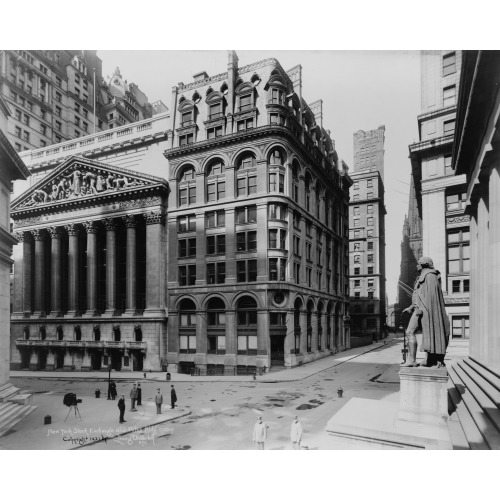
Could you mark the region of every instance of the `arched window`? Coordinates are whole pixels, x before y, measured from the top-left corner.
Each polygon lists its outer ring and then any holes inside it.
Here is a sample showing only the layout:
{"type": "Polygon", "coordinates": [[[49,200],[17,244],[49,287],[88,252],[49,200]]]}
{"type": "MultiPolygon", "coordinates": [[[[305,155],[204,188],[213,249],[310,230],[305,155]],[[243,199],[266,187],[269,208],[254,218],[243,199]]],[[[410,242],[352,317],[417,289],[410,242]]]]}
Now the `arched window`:
{"type": "Polygon", "coordinates": [[[313,308],[314,306],[312,301],[310,301],[307,306],[307,352],[311,352],[312,348],[312,314],[313,308]]]}
{"type": "Polygon", "coordinates": [[[138,325],[134,327],[134,338],[136,342],[142,342],[143,339],[142,328],[138,325]]]}
{"type": "Polygon", "coordinates": [[[257,181],[256,160],[254,155],[250,154],[246,154],[241,156],[237,163],[237,196],[242,197],[257,193],[257,181]]]}
{"type": "Polygon", "coordinates": [[[225,305],[222,299],[218,298],[213,298],[208,301],[207,306],[207,326],[214,328],[225,329],[226,320],[225,305]]]}
{"type": "Polygon", "coordinates": [[[75,341],[81,341],[82,337],[81,328],[79,325],[77,325],[74,327],[74,331],[75,341]]]}
{"type": "Polygon", "coordinates": [[[275,192],[284,193],[285,178],[284,171],[281,167],[283,167],[285,163],[285,154],[280,148],[276,148],[271,151],[268,158],[269,180],[269,192],[275,192]]]}
{"type": "Polygon", "coordinates": [[[39,331],[41,340],[45,340],[46,338],[46,330],[45,326],[40,326],[39,331]]]}
{"type": "Polygon", "coordinates": [[[294,304],[294,354],[300,354],[300,338],[301,332],[300,321],[300,317],[302,306],[302,301],[297,297],[294,304]]]}
{"type": "Polygon", "coordinates": [[[311,192],[310,194],[311,186],[311,181],[312,183],[311,175],[307,171],[305,178],[305,187],[306,203],[306,207],[305,207],[308,212],[311,210],[311,192]]]}
{"type": "Polygon", "coordinates": [[[316,184],[315,194],[316,210],[316,218],[319,220],[321,217],[321,201],[322,189],[320,184],[319,181],[316,184]]]}
{"type": "Polygon", "coordinates": [[[178,206],[192,205],[196,203],[196,185],[195,170],[193,166],[189,165],[182,169],[178,181],[178,206]]]}
{"type": "Polygon", "coordinates": [[[323,309],[323,304],[321,301],[318,306],[317,318],[318,326],[318,351],[322,350],[323,327],[322,323],[323,309]]]}
{"type": "Polygon", "coordinates": [[[196,308],[194,302],[189,299],[182,299],[179,305],[179,349],[181,353],[196,353],[196,308]]]}
{"type": "Polygon", "coordinates": [[[292,163],[292,196],[293,200],[297,203],[299,202],[299,176],[300,166],[297,160],[295,158],[292,163]]]}
{"type": "Polygon", "coordinates": [[[114,341],[116,342],[120,342],[121,340],[121,331],[119,326],[114,326],[113,329],[114,341]]]}
{"type": "Polygon", "coordinates": [[[206,173],[206,196],[207,202],[211,202],[223,199],[225,198],[225,168],[224,164],[220,159],[216,159],[208,166],[206,173]]]}
{"type": "Polygon", "coordinates": [[[99,325],[94,325],[93,329],[94,337],[94,341],[100,341],[101,339],[101,334],[99,325]]]}
{"type": "Polygon", "coordinates": [[[56,329],[57,336],[57,340],[62,341],[64,338],[64,334],[63,329],[61,325],[59,325],[56,329]]]}
{"type": "Polygon", "coordinates": [[[237,320],[238,350],[237,348],[238,354],[245,355],[257,355],[257,302],[251,297],[246,296],[239,299],[236,306],[237,320]]]}

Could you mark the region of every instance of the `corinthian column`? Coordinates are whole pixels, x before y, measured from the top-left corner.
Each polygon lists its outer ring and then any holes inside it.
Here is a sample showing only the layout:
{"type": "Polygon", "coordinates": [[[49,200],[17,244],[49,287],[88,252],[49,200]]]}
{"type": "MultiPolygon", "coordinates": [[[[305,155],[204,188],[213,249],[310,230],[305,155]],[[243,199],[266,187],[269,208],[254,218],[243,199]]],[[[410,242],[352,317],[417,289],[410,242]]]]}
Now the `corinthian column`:
{"type": "Polygon", "coordinates": [[[125,315],[136,315],[136,229],[137,223],[136,218],[132,215],[123,216],[123,221],[125,222],[127,229],[126,252],[126,308],[125,315]]]}
{"type": "Polygon", "coordinates": [[[34,316],[43,317],[46,315],[45,308],[45,246],[46,232],[40,229],[31,231],[35,240],[35,307],[34,316]]]}
{"type": "Polygon", "coordinates": [[[84,316],[93,316],[97,315],[96,300],[97,278],[97,225],[95,221],[88,221],[83,223],[84,226],[87,233],[87,310],[84,316]]]}
{"type": "Polygon", "coordinates": [[[163,240],[165,220],[165,213],[160,210],[144,214],[146,225],[146,309],[144,314],[151,316],[165,315],[164,308],[164,268],[163,261],[164,257],[163,240]]]}
{"type": "Polygon", "coordinates": [[[47,228],[51,238],[51,309],[50,316],[61,316],[61,277],[61,235],[60,228],[56,227],[47,228]]]}
{"type": "Polygon", "coordinates": [[[68,310],[67,317],[73,317],[78,315],[79,299],[78,287],[79,281],[78,255],[79,249],[78,245],[79,243],[79,231],[77,226],[73,223],[64,226],[68,233],[68,310]]]}
{"type": "Polygon", "coordinates": [[[32,240],[30,232],[21,232],[13,234],[22,245],[16,245],[13,250],[15,263],[14,270],[14,303],[13,314],[18,317],[29,317],[32,311],[31,296],[32,272],[31,260],[32,252],[32,240]]]}
{"type": "Polygon", "coordinates": [[[106,218],[102,221],[106,229],[106,307],[105,316],[112,316],[116,314],[116,221],[111,218],[106,218]]]}

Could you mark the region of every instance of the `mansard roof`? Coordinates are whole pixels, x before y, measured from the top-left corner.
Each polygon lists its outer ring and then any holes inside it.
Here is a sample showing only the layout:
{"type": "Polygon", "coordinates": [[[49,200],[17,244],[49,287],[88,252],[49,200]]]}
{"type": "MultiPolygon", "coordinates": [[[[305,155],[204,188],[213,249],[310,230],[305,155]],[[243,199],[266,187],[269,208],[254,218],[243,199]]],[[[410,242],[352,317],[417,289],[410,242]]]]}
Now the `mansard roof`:
{"type": "Polygon", "coordinates": [[[169,192],[168,182],[162,178],[107,164],[91,159],[80,156],[72,156],[13,201],[11,205],[11,215],[13,219],[24,217],[29,213],[49,212],[63,210],[71,210],[72,206],[85,206],[112,202],[118,199],[131,199],[160,194],[167,196],[169,192]]]}

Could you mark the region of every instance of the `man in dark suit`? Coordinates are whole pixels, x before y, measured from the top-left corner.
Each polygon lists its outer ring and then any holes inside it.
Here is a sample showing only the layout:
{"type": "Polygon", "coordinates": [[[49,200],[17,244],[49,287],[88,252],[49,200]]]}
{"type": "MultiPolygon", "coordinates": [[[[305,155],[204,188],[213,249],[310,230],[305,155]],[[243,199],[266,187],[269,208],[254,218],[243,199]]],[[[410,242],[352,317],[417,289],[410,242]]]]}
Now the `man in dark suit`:
{"type": "Polygon", "coordinates": [[[125,406],[125,396],[122,394],[118,402],[118,406],[120,413],[120,419],[119,423],[125,423],[126,421],[124,420],[125,406]]]}
{"type": "Polygon", "coordinates": [[[138,383],[137,390],[137,406],[143,405],[142,404],[142,390],[141,385],[142,384],[138,383]]]}
{"type": "Polygon", "coordinates": [[[171,409],[173,409],[175,408],[175,404],[177,400],[177,398],[176,393],[173,385],[171,385],[171,409]]]}

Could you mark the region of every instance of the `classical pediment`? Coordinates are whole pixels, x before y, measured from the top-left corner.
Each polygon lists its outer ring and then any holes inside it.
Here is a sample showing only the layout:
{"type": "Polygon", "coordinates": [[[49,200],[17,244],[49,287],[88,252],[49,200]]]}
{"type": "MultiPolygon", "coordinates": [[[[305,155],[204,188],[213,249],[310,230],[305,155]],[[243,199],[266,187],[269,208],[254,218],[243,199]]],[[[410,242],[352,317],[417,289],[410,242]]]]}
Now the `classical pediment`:
{"type": "Polygon", "coordinates": [[[13,213],[30,209],[46,207],[88,201],[95,199],[113,197],[136,193],[142,191],[150,192],[155,187],[160,190],[164,189],[168,193],[168,182],[161,178],[122,168],[109,165],[96,161],[77,156],[70,158],[12,202],[11,208],[13,213]]]}

